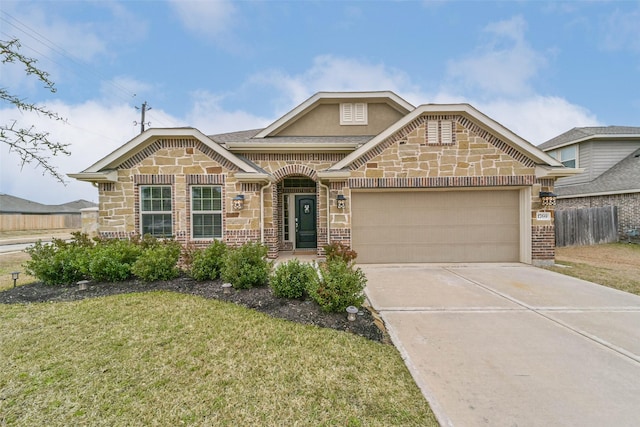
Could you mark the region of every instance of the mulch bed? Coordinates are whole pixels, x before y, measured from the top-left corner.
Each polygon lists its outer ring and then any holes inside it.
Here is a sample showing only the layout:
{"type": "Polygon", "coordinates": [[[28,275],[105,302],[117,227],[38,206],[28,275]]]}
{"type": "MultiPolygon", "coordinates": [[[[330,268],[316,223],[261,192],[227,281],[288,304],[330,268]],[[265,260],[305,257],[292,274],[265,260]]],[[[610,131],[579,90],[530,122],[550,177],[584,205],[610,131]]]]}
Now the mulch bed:
{"type": "Polygon", "coordinates": [[[348,321],[345,313],[329,313],[322,311],[315,301],[307,300],[292,300],[275,297],[268,286],[239,290],[231,289],[229,293],[223,292],[221,281],[210,281],[198,282],[186,276],[168,281],[160,281],[149,283],[133,280],[115,283],[87,283],[87,290],[80,290],[78,286],[48,286],[38,282],[9,289],[0,293],[0,304],[20,304],[29,303],[74,301],[91,298],[135,292],[170,291],[183,293],[235,303],[267,314],[274,317],[301,323],[353,333],[375,341],[388,343],[388,337],[385,331],[383,322],[374,310],[366,305],[360,309],[355,321],[348,321]]]}

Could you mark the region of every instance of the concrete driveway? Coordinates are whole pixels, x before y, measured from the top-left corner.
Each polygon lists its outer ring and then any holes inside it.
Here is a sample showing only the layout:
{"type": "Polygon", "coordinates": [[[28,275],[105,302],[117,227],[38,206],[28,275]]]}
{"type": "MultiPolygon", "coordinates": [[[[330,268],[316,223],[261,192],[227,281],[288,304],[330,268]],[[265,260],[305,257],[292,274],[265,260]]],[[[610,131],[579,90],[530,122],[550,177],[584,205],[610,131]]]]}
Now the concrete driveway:
{"type": "Polygon", "coordinates": [[[406,265],[360,265],[368,279],[366,293],[372,305],[380,312],[399,351],[442,425],[467,426],[640,426],[640,297],[523,264],[454,264],[450,265],[410,264],[406,265]]]}

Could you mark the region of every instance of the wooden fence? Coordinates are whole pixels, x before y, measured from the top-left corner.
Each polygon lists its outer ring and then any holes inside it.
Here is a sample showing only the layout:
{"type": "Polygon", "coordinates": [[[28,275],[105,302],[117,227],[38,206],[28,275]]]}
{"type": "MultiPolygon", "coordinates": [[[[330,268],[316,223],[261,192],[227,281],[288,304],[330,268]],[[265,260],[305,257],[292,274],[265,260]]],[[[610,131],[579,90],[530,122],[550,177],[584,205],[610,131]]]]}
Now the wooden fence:
{"type": "Polygon", "coordinates": [[[588,245],[617,242],[618,240],[618,218],[616,206],[599,207],[575,209],[555,210],[555,226],[556,246],[588,245]]]}
{"type": "Polygon", "coordinates": [[[76,213],[52,214],[0,214],[0,231],[36,230],[55,229],[68,229],[75,228],[80,229],[82,225],[80,212],[76,213]]]}

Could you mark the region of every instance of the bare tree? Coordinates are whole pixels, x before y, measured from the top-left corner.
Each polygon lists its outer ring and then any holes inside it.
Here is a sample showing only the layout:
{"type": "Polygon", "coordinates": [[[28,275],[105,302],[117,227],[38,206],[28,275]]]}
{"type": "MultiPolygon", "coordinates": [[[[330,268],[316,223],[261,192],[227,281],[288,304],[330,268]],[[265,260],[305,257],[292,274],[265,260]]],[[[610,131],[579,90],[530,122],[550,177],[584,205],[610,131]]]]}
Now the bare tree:
{"type": "MultiPolygon", "coordinates": [[[[63,176],[50,162],[50,156],[67,155],[72,154],[67,150],[69,145],[49,140],[49,132],[37,130],[35,125],[24,127],[20,125],[15,120],[9,123],[0,123],[0,140],[9,146],[9,151],[17,154],[20,159],[22,168],[25,164],[35,163],[43,168],[43,174],[48,174],[55,178],[61,183],[65,182],[63,176]]],[[[24,67],[27,76],[34,76],[52,93],[57,92],[54,84],[49,78],[49,74],[35,66],[37,60],[25,56],[19,52],[21,46],[18,38],[7,41],[0,40],[2,64],[13,63],[21,63],[24,67]]],[[[44,106],[32,103],[9,92],[6,88],[2,87],[0,91],[0,99],[5,102],[10,103],[22,112],[34,112],[55,121],[66,121],[62,116],[44,106]]]]}

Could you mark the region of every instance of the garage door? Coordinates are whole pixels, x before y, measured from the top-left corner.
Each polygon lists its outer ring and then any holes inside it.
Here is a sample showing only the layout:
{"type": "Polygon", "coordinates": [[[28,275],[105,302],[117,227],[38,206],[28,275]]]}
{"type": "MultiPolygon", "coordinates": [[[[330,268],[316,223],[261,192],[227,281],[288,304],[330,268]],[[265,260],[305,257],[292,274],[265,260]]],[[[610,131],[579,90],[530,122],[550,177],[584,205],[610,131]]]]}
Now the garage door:
{"type": "Polygon", "coordinates": [[[506,191],[446,191],[423,192],[400,191],[388,192],[352,192],[352,245],[358,254],[358,263],[454,262],[519,262],[519,190],[506,191]]]}

